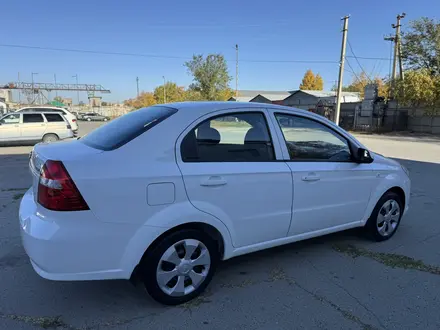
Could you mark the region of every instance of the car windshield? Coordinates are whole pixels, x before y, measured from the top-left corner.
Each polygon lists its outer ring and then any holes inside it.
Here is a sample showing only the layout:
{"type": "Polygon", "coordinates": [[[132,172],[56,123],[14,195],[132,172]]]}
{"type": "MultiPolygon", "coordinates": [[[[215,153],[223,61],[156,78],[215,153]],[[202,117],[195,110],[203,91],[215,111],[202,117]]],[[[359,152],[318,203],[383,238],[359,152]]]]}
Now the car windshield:
{"type": "Polygon", "coordinates": [[[83,137],[80,141],[91,147],[103,150],[111,150],[116,149],[132,140],[143,133],[147,131],[176,112],[178,111],[173,108],[161,106],[153,106],[135,111],[118,118],[103,126],[93,131],[89,134],[83,137]]]}

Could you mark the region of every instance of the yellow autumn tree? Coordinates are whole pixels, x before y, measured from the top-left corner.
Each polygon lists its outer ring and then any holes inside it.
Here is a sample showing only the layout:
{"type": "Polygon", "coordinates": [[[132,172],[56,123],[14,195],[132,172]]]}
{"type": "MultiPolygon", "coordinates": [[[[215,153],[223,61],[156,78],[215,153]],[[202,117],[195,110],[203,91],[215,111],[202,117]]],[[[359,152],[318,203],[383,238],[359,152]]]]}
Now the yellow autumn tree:
{"type": "Polygon", "coordinates": [[[372,83],[376,83],[378,87],[378,96],[381,97],[388,98],[389,88],[389,83],[385,81],[381,77],[376,77],[371,80],[363,71],[361,73],[354,75],[353,79],[350,85],[343,87],[343,91],[350,92],[358,92],[363,99],[364,95],[365,86],[372,83]]]}
{"type": "Polygon", "coordinates": [[[139,96],[133,99],[126,100],[124,103],[125,105],[134,108],[132,109],[137,109],[150,106],[156,104],[157,104],[157,102],[155,98],[153,93],[145,92],[143,92],[139,94],[139,96]]]}
{"type": "Polygon", "coordinates": [[[310,70],[307,70],[303,77],[302,82],[299,87],[300,90],[314,90],[315,86],[315,76],[312,70],[308,69],[310,70]]]}
{"type": "Polygon", "coordinates": [[[315,75],[311,69],[307,70],[303,77],[302,82],[299,86],[300,90],[323,90],[324,86],[324,82],[322,77],[318,74],[315,75]]]}
{"type": "Polygon", "coordinates": [[[324,83],[323,79],[319,73],[317,75],[316,73],[315,80],[315,86],[314,90],[321,90],[321,92],[324,88],[324,83]]]}

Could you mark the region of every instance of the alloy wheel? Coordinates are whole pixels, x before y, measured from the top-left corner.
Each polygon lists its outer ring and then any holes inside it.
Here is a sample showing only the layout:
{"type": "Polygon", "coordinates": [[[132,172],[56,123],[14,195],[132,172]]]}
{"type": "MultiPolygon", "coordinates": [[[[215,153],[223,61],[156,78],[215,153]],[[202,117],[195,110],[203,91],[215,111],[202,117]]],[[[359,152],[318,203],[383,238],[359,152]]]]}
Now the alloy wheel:
{"type": "Polygon", "coordinates": [[[385,237],[391,235],[396,229],[398,225],[400,218],[400,212],[401,212],[399,203],[395,200],[391,199],[384,203],[379,211],[377,218],[377,223],[376,223],[378,231],[380,235],[385,237]]]}
{"type": "Polygon", "coordinates": [[[177,297],[181,297],[190,294],[200,286],[205,280],[208,275],[211,264],[211,257],[208,249],[201,241],[194,239],[186,239],[175,243],[167,249],[160,259],[158,265],[156,272],[156,276],[157,284],[164,293],[170,296],[177,297]]]}

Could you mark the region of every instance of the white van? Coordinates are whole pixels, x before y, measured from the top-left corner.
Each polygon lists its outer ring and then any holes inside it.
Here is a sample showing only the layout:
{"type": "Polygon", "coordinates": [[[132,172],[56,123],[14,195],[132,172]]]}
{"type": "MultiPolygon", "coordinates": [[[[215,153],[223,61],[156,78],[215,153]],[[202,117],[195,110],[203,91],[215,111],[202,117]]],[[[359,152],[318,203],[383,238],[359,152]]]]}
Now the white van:
{"type": "Polygon", "coordinates": [[[25,107],[18,110],[15,112],[57,112],[62,114],[68,121],[71,126],[74,133],[76,135],[78,131],[78,125],[76,116],[64,108],[47,106],[33,106],[31,107],[25,107]]]}
{"type": "Polygon", "coordinates": [[[16,112],[5,115],[0,118],[0,143],[9,142],[52,142],[63,139],[75,137],[71,127],[71,126],[65,117],[61,113],[51,112],[28,112],[19,113],[16,112]]]}

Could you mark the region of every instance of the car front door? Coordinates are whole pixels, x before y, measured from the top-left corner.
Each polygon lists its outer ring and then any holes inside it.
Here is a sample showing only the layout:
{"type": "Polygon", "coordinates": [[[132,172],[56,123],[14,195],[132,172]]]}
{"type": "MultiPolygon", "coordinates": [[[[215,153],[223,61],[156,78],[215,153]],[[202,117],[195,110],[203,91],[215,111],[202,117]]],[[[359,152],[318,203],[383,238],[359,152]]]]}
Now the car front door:
{"type": "Polygon", "coordinates": [[[4,117],[0,120],[0,141],[13,141],[20,140],[20,118],[21,114],[19,113],[14,113],[8,115],[4,117]]]}
{"type": "Polygon", "coordinates": [[[212,215],[226,224],[230,231],[234,247],[241,247],[286,237],[291,221],[292,193],[292,174],[286,163],[277,161],[282,155],[278,140],[274,143],[269,132],[274,123],[268,124],[266,111],[229,112],[206,116],[195,123],[182,134],[176,145],[177,161],[181,171],[189,200],[197,209],[212,215]]]}
{"type": "Polygon", "coordinates": [[[23,123],[20,127],[21,131],[21,140],[41,140],[45,133],[47,125],[45,122],[43,117],[41,113],[23,113],[23,123]]]}
{"type": "Polygon", "coordinates": [[[292,236],[331,228],[336,230],[356,225],[363,217],[376,178],[370,164],[359,164],[354,162],[351,153],[348,140],[323,122],[308,117],[283,113],[275,113],[275,121],[278,125],[278,135],[284,139],[283,148],[287,162],[293,174],[294,196],[292,224],[288,235],[292,236]]]}

